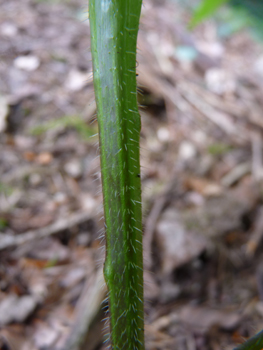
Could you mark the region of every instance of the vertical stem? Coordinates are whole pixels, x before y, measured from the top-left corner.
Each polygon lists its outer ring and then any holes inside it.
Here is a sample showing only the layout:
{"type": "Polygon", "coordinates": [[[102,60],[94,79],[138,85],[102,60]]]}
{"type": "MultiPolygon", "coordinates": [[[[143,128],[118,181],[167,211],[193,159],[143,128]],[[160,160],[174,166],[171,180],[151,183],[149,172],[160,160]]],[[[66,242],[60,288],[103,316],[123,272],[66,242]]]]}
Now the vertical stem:
{"type": "Polygon", "coordinates": [[[136,86],[136,46],[142,0],[90,0],[89,7],[94,83],[97,107],[100,141],[102,182],[104,202],[104,211],[106,230],[106,258],[104,268],[104,273],[109,292],[111,339],[113,349],[144,350],[143,283],[142,240],[141,190],[139,152],[140,116],[138,112],[136,86]]]}
{"type": "Polygon", "coordinates": [[[247,340],[247,341],[232,350],[262,350],[263,346],[263,330],[261,331],[252,337],[247,340]]]}

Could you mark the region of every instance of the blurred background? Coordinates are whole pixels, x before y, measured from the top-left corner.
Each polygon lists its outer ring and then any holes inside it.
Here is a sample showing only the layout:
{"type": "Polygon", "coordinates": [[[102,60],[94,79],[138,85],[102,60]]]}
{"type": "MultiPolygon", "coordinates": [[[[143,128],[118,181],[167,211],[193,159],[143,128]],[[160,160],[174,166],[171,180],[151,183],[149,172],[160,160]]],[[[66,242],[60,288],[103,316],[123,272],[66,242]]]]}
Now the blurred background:
{"type": "MultiPolygon", "coordinates": [[[[263,30],[262,25],[263,5],[260,0],[233,0],[213,9],[205,7],[197,0],[144,0],[138,43],[138,97],[142,119],[141,142],[145,270],[145,319],[146,349],[207,350],[230,349],[263,328],[263,264],[262,247],[263,225],[263,139],[263,30]],[[190,23],[199,24],[190,30],[190,23]]],[[[0,349],[5,350],[93,350],[106,349],[104,313],[100,308],[106,295],[102,274],[103,258],[103,218],[96,113],[92,77],[87,1],[81,0],[68,1],[54,0],[0,0],[0,268],[0,349]]]]}

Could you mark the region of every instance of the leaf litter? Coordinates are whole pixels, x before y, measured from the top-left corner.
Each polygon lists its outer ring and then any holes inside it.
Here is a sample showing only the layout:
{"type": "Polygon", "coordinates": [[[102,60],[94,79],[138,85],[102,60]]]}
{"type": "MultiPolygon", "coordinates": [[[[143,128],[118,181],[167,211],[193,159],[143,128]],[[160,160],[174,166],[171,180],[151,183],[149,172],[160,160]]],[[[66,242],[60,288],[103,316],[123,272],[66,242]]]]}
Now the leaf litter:
{"type": "MultiPolygon", "coordinates": [[[[144,222],[146,349],[232,349],[236,343],[262,329],[262,177],[262,48],[244,29],[226,38],[218,36],[216,23],[212,20],[202,24],[193,32],[187,32],[189,10],[177,2],[144,0],[138,45],[138,98],[142,108],[141,150],[144,222]]],[[[0,2],[0,74],[1,84],[0,139],[1,147],[0,170],[0,345],[1,349],[24,350],[106,349],[104,343],[107,327],[102,320],[105,316],[101,309],[106,293],[101,270],[103,263],[103,225],[96,121],[89,36],[89,22],[81,16],[87,5],[83,0],[72,2],[25,0],[0,2]]]]}

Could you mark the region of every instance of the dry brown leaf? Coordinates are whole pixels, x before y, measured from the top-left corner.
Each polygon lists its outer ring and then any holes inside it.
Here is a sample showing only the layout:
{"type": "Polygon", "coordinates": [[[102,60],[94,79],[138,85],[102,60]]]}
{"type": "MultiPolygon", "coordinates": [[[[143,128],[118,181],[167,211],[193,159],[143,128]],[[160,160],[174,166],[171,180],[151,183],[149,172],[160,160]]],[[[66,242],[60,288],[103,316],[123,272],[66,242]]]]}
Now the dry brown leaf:
{"type": "Polygon", "coordinates": [[[38,303],[37,297],[31,295],[27,295],[19,297],[13,294],[10,294],[0,302],[0,325],[2,326],[8,324],[12,322],[24,322],[28,317],[35,309],[38,303]]]}
{"type": "Polygon", "coordinates": [[[195,191],[207,197],[212,196],[217,196],[221,194],[222,190],[221,186],[216,183],[204,178],[194,177],[195,176],[190,176],[186,178],[184,182],[185,187],[189,190],[195,191]]]}
{"type": "Polygon", "coordinates": [[[230,312],[222,310],[211,309],[206,307],[201,307],[185,306],[180,313],[180,318],[186,325],[199,333],[205,333],[209,331],[212,327],[217,326],[222,329],[230,331],[234,329],[238,326],[242,319],[242,315],[236,312],[230,312]]]}
{"type": "Polygon", "coordinates": [[[35,160],[36,158],[36,153],[31,151],[27,151],[23,153],[23,157],[26,161],[31,162],[35,160]]]}
{"type": "Polygon", "coordinates": [[[0,345],[3,345],[2,344],[6,347],[11,350],[38,350],[34,345],[32,341],[28,338],[26,334],[25,329],[23,326],[14,325],[7,328],[0,330],[0,345]]]}
{"type": "Polygon", "coordinates": [[[50,164],[53,159],[53,157],[51,153],[47,152],[43,152],[41,153],[37,156],[35,160],[36,160],[37,163],[42,165],[46,165],[50,164]]]}
{"type": "Polygon", "coordinates": [[[144,297],[146,301],[150,300],[154,300],[157,299],[160,293],[160,288],[156,282],[153,275],[148,271],[145,270],[144,273],[144,297]]]}
{"type": "Polygon", "coordinates": [[[183,223],[180,219],[180,215],[175,209],[170,209],[165,212],[157,226],[156,235],[157,242],[161,257],[162,270],[164,274],[170,274],[173,270],[181,265],[189,262],[200,254],[206,248],[208,243],[205,238],[197,233],[193,233],[186,229],[183,223]]]}

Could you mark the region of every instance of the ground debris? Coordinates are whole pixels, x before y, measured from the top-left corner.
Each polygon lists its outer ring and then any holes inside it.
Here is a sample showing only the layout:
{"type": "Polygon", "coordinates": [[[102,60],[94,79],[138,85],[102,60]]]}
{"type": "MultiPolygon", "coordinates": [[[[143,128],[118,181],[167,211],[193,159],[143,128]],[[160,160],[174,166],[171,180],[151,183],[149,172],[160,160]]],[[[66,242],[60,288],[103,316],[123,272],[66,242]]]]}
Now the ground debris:
{"type": "MultiPolygon", "coordinates": [[[[232,349],[236,343],[262,328],[262,187],[263,172],[262,123],[262,46],[251,39],[245,29],[224,37],[220,36],[219,24],[211,19],[191,32],[187,30],[190,13],[184,2],[144,0],[138,46],[138,68],[139,102],[142,106],[141,151],[144,224],[146,349],[206,350],[232,349]]],[[[84,10],[88,4],[83,0],[71,2],[26,0],[0,1],[0,146],[1,150],[0,165],[0,348],[15,350],[60,350],[80,343],[82,337],[89,328],[87,339],[83,339],[83,350],[105,349],[104,313],[100,311],[100,304],[105,295],[102,278],[104,231],[95,99],[93,89],[88,20],[84,10]]]]}

